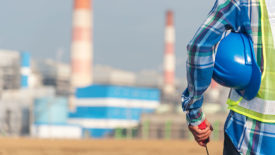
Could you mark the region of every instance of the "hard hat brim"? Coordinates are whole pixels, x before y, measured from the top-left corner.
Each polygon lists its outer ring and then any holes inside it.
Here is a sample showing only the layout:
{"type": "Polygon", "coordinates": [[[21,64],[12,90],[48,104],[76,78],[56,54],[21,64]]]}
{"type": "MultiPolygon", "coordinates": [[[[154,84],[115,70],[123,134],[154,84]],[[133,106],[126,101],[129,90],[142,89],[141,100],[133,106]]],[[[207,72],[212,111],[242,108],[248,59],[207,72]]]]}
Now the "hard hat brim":
{"type": "Polygon", "coordinates": [[[244,99],[249,100],[253,99],[257,94],[260,88],[261,80],[261,73],[258,67],[253,65],[252,77],[251,78],[250,82],[247,86],[246,88],[242,89],[236,90],[244,99]],[[259,71],[256,71],[257,70],[259,71]]]}
{"type": "Polygon", "coordinates": [[[251,78],[249,83],[246,87],[242,89],[236,90],[240,96],[241,95],[244,99],[249,100],[250,100],[257,96],[258,92],[260,88],[261,82],[261,71],[256,62],[257,62],[255,56],[253,46],[253,44],[251,40],[249,40],[249,42],[252,52],[252,73],[251,78]]]}

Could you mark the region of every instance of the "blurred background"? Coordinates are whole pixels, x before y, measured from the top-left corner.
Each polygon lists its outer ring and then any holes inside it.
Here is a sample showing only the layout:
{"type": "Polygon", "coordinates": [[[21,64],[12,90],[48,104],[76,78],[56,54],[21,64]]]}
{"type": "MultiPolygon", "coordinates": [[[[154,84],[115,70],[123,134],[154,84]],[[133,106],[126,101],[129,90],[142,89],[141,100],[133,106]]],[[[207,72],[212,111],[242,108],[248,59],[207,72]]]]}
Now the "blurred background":
{"type": "MultiPolygon", "coordinates": [[[[147,145],[155,145],[159,149],[169,141],[172,148],[182,144],[187,148],[193,148],[193,155],[202,153],[194,151],[197,147],[187,127],[185,116],[181,108],[181,94],[187,86],[185,63],[186,59],[186,46],[200,25],[206,18],[215,0],[206,1],[202,0],[191,1],[173,0],[59,0],[39,0],[9,1],[0,0],[0,100],[0,135],[5,141],[15,138],[20,141],[10,141],[13,147],[18,143],[25,143],[19,140],[34,140],[28,147],[35,146],[35,139],[45,139],[40,145],[50,144],[53,139],[61,144],[70,143],[77,141],[85,146],[84,141],[92,145],[103,140],[116,144],[115,139],[124,144],[141,140],[140,145],[147,141],[153,141],[147,145]]],[[[212,139],[217,142],[212,146],[214,152],[217,146],[222,146],[223,132],[223,126],[227,112],[225,103],[229,90],[212,81],[210,88],[206,91],[203,109],[214,128],[212,139]]],[[[176,149],[186,150],[180,147],[174,149],[174,154],[181,153],[176,149]]],[[[3,149],[4,153],[8,154],[15,150],[3,149]]],[[[155,154],[149,150],[139,154],[155,154]]],[[[124,152],[115,152],[120,155],[124,152]]],[[[54,154],[62,154],[61,151],[54,154]]],[[[101,155],[102,151],[96,152],[101,155]]],[[[125,154],[130,154],[126,150],[125,154]]]]}

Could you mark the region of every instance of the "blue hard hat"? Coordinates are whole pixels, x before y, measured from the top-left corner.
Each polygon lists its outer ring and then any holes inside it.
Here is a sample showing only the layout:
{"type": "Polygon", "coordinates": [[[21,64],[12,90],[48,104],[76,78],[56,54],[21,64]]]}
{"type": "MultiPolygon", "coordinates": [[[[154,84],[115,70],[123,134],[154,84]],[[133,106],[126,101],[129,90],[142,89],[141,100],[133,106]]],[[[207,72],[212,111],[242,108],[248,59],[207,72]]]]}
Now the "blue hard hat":
{"type": "Polygon", "coordinates": [[[261,82],[261,72],[256,62],[253,46],[253,44],[250,38],[244,34],[240,33],[236,33],[232,32],[221,41],[218,47],[215,59],[215,62],[213,76],[212,78],[218,83],[222,85],[227,87],[234,88],[244,99],[249,100],[253,99],[257,94],[259,90],[261,82]]]}

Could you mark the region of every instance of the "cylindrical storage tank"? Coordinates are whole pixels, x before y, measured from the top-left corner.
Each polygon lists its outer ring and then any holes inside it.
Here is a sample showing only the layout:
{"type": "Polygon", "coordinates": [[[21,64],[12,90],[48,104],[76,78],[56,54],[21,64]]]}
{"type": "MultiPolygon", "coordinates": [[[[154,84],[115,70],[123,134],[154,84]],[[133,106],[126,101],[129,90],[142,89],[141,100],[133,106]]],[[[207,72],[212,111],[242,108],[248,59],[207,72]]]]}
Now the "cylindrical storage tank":
{"type": "Polygon", "coordinates": [[[36,98],[34,104],[34,115],[33,113],[34,119],[34,124],[39,125],[45,124],[54,125],[58,125],[67,124],[68,112],[68,100],[65,98],[58,98],[45,97],[41,98],[36,98]]]}

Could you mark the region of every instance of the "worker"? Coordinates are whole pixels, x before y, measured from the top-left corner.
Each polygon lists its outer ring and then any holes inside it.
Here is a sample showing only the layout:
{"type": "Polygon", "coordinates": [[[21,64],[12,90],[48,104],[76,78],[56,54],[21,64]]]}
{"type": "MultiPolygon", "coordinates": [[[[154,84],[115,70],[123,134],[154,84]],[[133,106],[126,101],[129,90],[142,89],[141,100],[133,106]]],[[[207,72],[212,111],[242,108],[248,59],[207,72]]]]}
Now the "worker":
{"type": "MultiPolygon", "coordinates": [[[[215,58],[219,43],[233,32],[241,34],[251,40],[256,64],[260,70],[260,82],[259,89],[254,96],[247,96],[240,91],[232,87],[229,96],[227,103],[230,110],[224,126],[224,142],[223,155],[230,155],[240,154],[249,155],[270,155],[275,154],[275,74],[275,5],[275,0],[216,0],[214,6],[208,15],[208,17],[195,34],[193,38],[187,46],[188,57],[186,70],[187,74],[188,88],[182,93],[182,106],[184,111],[186,111],[186,117],[189,125],[189,129],[192,133],[197,143],[202,146],[206,146],[207,141],[212,133],[212,127],[206,116],[201,109],[203,102],[203,94],[209,86],[215,69],[215,58]],[[205,125],[205,129],[198,128],[203,122],[205,125]]],[[[245,91],[256,91],[250,88],[245,91]]],[[[231,46],[235,46],[233,42],[231,46]]]]}

